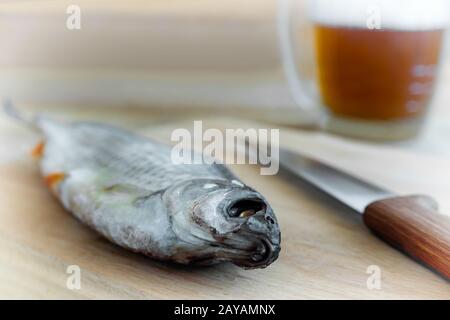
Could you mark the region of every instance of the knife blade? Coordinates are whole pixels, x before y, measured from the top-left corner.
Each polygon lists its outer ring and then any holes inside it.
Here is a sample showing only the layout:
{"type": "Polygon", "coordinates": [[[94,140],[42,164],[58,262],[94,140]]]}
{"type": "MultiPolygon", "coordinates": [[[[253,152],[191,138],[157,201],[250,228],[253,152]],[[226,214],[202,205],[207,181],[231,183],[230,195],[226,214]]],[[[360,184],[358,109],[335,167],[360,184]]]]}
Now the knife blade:
{"type": "Polygon", "coordinates": [[[362,214],[367,205],[375,201],[395,196],[393,193],[338,170],[319,161],[302,156],[286,149],[280,149],[280,165],[284,167],[298,176],[309,182],[354,210],[362,214]]]}
{"type": "Polygon", "coordinates": [[[321,162],[280,147],[279,160],[280,166],[325,192],[350,208],[362,214],[364,223],[373,233],[386,242],[442,275],[445,279],[450,280],[450,217],[442,215],[437,212],[437,204],[431,197],[418,195],[408,196],[399,196],[389,191],[355,177],[321,162]]]}

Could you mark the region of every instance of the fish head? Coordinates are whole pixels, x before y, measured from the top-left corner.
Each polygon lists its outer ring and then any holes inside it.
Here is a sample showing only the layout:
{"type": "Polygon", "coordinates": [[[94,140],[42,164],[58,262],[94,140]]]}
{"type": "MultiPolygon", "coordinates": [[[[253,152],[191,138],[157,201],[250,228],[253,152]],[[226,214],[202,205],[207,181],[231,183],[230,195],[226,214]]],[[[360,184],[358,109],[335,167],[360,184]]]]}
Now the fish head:
{"type": "Polygon", "coordinates": [[[278,223],[272,208],[263,196],[258,192],[236,180],[196,179],[180,184],[167,196],[170,203],[168,207],[172,218],[173,229],[178,236],[187,243],[195,244],[199,260],[205,264],[223,261],[229,261],[244,268],[262,268],[267,266],[277,259],[280,249],[280,231],[278,223]]]}

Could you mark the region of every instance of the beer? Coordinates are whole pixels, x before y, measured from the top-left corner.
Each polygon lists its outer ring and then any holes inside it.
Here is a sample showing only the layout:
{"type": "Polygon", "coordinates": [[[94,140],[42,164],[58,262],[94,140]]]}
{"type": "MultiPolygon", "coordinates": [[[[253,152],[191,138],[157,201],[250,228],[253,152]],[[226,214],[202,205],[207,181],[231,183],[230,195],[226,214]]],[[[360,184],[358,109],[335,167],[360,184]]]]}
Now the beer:
{"type": "Polygon", "coordinates": [[[333,114],[347,118],[379,121],[405,119],[423,114],[431,98],[436,77],[446,21],[443,14],[438,10],[429,10],[426,1],[415,1],[405,2],[397,0],[381,1],[384,6],[380,12],[381,29],[370,29],[361,18],[368,16],[355,13],[370,1],[353,0],[337,1],[339,6],[324,6],[316,8],[314,24],[317,78],[323,105],[333,114]],[[413,5],[408,8],[408,3],[413,5]]]}

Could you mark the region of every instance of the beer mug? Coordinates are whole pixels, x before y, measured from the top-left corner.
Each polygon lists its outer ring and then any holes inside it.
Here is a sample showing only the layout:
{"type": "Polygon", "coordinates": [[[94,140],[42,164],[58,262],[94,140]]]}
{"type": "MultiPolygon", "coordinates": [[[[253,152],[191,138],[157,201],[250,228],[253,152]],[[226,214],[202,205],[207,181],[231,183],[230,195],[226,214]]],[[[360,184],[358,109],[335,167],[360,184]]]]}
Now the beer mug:
{"type": "Polygon", "coordinates": [[[414,136],[419,130],[431,100],[438,76],[449,12],[449,6],[447,0],[279,0],[277,21],[279,42],[284,71],[291,93],[298,106],[307,111],[320,110],[322,128],[336,133],[370,139],[400,139],[414,136]]]}

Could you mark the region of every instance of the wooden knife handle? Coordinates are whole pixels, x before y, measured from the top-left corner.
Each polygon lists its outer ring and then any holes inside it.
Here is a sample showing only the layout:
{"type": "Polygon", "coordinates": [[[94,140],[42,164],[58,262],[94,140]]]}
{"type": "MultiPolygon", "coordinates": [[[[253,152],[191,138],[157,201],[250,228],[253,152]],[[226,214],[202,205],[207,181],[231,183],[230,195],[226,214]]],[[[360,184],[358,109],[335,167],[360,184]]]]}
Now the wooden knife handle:
{"type": "Polygon", "coordinates": [[[396,197],[377,201],[367,206],[363,215],[363,219],[366,226],[374,233],[388,243],[428,266],[441,274],[448,279],[450,279],[450,218],[437,212],[437,203],[431,198],[427,196],[409,196],[405,197],[396,197]]]}

